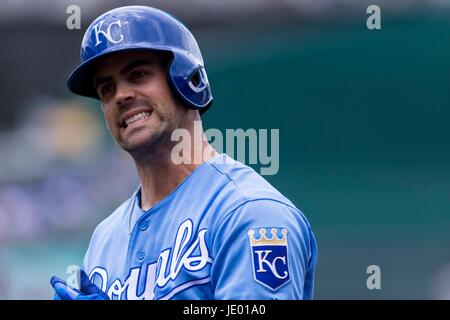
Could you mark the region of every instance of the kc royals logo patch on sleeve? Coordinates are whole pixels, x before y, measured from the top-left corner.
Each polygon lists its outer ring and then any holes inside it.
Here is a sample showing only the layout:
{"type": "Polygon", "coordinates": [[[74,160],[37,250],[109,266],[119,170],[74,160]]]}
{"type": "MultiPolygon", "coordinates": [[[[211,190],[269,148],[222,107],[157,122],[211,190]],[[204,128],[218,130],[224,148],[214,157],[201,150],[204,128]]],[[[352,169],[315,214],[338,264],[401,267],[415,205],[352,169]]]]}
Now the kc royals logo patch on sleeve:
{"type": "Polygon", "coordinates": [[[275,290],[290,280],[290,275],[288,266],[287,239],[287,229],[281,228],[256,228],[248,231],[249,240],[252,254],[254,280],[275,290]],[[267,236],[268,230],[270,230],[270,236],[267,236]]]}

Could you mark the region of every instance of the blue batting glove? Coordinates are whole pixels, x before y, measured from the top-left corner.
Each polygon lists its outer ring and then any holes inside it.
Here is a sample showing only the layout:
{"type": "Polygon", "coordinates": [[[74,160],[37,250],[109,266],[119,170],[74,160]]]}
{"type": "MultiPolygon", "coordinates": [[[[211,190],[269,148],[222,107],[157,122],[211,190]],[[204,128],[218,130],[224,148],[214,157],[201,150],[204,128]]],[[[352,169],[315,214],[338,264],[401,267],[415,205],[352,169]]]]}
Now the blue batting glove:
{"type": "Polygon", "coordinates": [[[109,300],[108,295],[90,281],[87,275],[84,270],[80,270],[80,289],[75,289],[70,286],[63,280],[55,276],[51,278],[50,282],[54,289],[55,293],[54,300],[109,300]]]}

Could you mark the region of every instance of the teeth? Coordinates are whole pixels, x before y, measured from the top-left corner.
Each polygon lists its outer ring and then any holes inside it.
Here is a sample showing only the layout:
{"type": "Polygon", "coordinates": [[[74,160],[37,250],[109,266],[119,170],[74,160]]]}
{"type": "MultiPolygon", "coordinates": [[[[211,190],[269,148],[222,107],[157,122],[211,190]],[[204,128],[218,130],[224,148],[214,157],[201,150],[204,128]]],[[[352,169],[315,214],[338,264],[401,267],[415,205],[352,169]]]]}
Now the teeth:
{"type": "Polygon", "coordinates": [[[141,112],[125,120],[126,125],[128,126],[133,123],[141,119],[147,118],[151,115],[150,114],[149,112],[141,112]]]}

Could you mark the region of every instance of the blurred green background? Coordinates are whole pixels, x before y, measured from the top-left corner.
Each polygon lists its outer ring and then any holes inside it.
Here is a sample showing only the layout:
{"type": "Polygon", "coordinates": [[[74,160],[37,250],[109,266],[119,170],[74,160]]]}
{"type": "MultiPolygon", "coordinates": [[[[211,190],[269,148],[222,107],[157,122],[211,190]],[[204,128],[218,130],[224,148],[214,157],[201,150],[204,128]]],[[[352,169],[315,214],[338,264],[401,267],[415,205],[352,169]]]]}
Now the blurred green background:
{"type": "Polygon", "coordinates": [[[265,34],[247,46],[243,42],[235,45],[245,52],[230,59],[235,63],[226,67],[212,66],[217,108],[205,117],[208,126],[280,128],[280,172],[267,179],[292,200],[308,216],[318,238],[319,260],[317,275],[316,298],[395,299],[449,298],[450,279],[445,267],[450,260],[450,109],[448,104],[450,100],[450,16],[418,16],[385,20],[381,31],[370,31],[355,24],[334,24],[292,27],[280,37],[276,34],[265,34]],[[373,264],[381,266],[382,290],[368,290],[366,286],[366,267],[373,264]]]}
{"type": "MultiPolygon", "coordinates": [[[[209,26],[192,24],[205,58],[215,100],[213,107],[203,118],[205,128],[280,129],[280,168],[278,174],[264,177],[290,199],[306,214],[316,235],[319,249],[315,296],[319,299],[450,299],[450,107],[450,11],[432,10],[383,13],[382,30],[367,30],[365,9],[361,4],[348,15],[297,18],[265,23],[264,19],[209,26]],[[381,290],[368,290],[366,267],[377,264],[381,269],[381,290]]],[[[68,265],[81,264],[93,227],[131,194],[137,181],[131,161],[111,142],[95,101],[76,99],[64,90],[64,76],[75,64],[82,30],[67,39],[55,32],[52,36],[66,42],[67,56],[52,83],[55,87],[40,104],[26,102],[29,111],[56,105],[75,105],[75,109],[91,114],[95,122],[95,144],[85,146],[84,156],[74,162],[71,150],[57,153],[51,160],[52,167],[38,177],[18,176],[21,170],[4,172],[0,184],[0,216],[3,233],[0,255],[0,299],[48,299],[53,294],[47,281],[52,274],[64,275],[68,265]],[[70,198],[68,204],[54,203],[32,215],[17,219],[17,212],[33,206],[18,206],[14,199],[29,199],[28,192],[18,196],[18,189],[42,190],[43,180],[48,186],[49,199],[36,191],[30,193],[38,203],[59,196],[70,198]],[[57,193],[59,182],[48,183],[48,177],[62,177],[67,190],[73,190],[86,205],[78,211],[69,211],[74,201],[70,193],[57,193]],[[30,218],[34,224],[18,237],[13,226],[23,226],[30,218]],[[119,178],[108,176],[112,168],[120,168],[119,178]],[[45,223],[39,218],[40,211],[47,213],[45,223]],[[105,168],[105,175],[97,173],[97,168],[105,168]],[[64,213],[71,212],[70,220],[64,213]],[[106,190],[101,187],[110,184],[106,190]]],[[[11,133],[33,122],[16,121],[5,125],[3,141],[12,137],[11,133]]],[[[5,166],[11,162],[10,149],[2,148],[0,159],[5,166]]],[[[18,111],[12,119],[19,119],[23,111],[18,111]]],[[[3,75],[0,79],[5,83],[8,77],[3,75]]]]}

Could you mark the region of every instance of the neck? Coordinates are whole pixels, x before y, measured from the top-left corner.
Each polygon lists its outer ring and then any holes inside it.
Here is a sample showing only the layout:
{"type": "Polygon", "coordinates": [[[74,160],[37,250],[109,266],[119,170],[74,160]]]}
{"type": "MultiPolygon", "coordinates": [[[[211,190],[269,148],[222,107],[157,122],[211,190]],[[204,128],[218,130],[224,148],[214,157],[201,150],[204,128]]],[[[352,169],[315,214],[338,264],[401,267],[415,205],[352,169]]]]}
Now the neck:
{"type": "Polygon", "coordinates": [[[218,154],[207,141],[202,139],[202,143],[191,143],[187,150],[191,150],[190,154],[184,151],[180,152],[181,158],[176,163],[172,158],[172,147],[161,149],[162,150],[155,158],[154,156],[146,159],[134,157],[134,159],[141,184],[141,208],[146,211],[166,196],[177,187],[198,167],[204,162],[218,154]]]}

